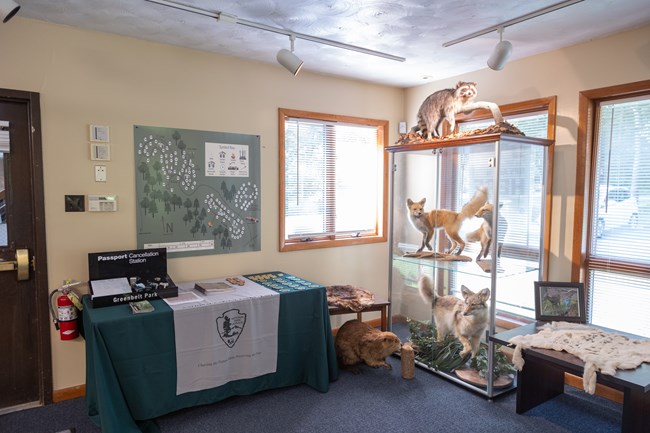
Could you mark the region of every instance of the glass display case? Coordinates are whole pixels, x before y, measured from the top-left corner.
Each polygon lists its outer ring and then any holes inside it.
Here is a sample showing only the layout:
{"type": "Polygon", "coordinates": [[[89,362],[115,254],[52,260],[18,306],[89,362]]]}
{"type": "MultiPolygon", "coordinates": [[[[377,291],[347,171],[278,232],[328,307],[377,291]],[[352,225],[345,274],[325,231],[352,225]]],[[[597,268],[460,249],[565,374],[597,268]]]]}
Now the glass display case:
{"type": "Polygon", "coordinates": [[[506,374],[510,365],[503,366],[504,358],[488,337],[496,332],[496,317],[514,318],[523,317],[534,318],[534,281],[545,279],[548,244],[548,232],[545,221],[549,213],[550,193],[549,171],[552,141],[509,134],[487,134],[413,144],[391,146],[387,149],[390,157],[389,285],[391,330],[400,336],[402,341],[411,340],[416,344],[416,363],[491,398],[515,386],[513,375],[506,374]],[[473,362],[459,355],[463,348],[454,337],[437,342],[432,305],[421,296],[417,285],[421,275],[428,275],[432,290],[439,296],[451,295],[463,300],[460,287],[465,286],[475,293],[485,288],[489,289],[488,314],[480,334],[481,348],[473,362]],[[421,218],[427,218],[435,228],[428,244],[426,234],[421,231],[421,218]],[[409,216],[419,203],[424,208],[425,216],[409,216]],[[455,230],[461,240],[455,250],[450,250],[455,230]],[[447,210],[453,213],[436,212],[430,215],[431,210],[447,210]]]}

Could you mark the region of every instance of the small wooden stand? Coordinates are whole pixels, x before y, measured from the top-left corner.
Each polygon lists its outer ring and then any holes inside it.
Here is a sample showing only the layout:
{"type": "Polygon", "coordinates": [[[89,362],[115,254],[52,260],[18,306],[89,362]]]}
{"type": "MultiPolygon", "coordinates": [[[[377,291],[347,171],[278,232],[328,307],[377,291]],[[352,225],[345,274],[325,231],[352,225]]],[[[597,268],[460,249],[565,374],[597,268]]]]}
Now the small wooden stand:
{"type": "Polygon", "coordinates": [[[388,324],[387,316],[388,318],[388,306],[390,305],[390,301],[384,300],[375,297],[374,304],[366,306],[363,310],[356,312],[350,309],[338,306],[329,306],[329,312],[330,316],[336,315],[347,314],[356,314],[359,321],[362,321],[362,313],[366,312],[379,311],[381,312],[381,331],[387,331],[388,324]]]}

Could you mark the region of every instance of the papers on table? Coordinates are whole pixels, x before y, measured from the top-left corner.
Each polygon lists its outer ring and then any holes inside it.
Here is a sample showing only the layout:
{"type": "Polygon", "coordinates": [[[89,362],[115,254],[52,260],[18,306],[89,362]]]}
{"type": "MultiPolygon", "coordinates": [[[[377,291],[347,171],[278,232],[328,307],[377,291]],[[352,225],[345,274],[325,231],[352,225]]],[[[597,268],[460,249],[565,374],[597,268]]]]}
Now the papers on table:
{"type": "Polygon", "coordinates": [[[92,291],[92,296],[91,298],[107,296],[112,296],[132,293],[132,290],[128,280],[125,276],[120,278],[97,280],[91,281],[92,291]]]}
{"type": "Polygon", "coordinates": [[[178,296],[170,298],[162,298],[168,305],[173,306],[187,303],[200,302],[204,300],[199,296],[193,292],[185,291],[179,291],[178,296]]]}
{"type": "Polygon", "coordinates": [[[218,293],[222,293],[232,291],[236,289],[234,287],[224,282],[197,282],[194,287],[196,291],[197,290],[206,295],[218,293]]]}

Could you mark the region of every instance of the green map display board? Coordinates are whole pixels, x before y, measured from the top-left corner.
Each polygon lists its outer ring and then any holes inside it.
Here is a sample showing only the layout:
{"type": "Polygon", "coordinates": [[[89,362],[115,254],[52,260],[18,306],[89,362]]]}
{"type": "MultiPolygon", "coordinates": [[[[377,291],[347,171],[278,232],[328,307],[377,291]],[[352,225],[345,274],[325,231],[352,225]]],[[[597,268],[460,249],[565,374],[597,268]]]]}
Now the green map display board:
{"type": "Polygon", "coordinates": [[[135,125],[134,131],[137,210],[137,238],[138,248],[167,248],[168,257],[231,253],[260,250],[260,136],[143,126],[135,125]]]}

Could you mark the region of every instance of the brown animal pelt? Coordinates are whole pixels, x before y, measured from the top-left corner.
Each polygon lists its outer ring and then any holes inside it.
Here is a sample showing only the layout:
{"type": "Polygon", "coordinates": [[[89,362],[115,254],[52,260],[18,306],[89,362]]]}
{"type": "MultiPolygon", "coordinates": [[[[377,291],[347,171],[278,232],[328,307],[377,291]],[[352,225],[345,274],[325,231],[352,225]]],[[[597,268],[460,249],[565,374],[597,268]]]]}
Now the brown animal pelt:
{"type": "Polygon", "coordinates": [[[366,307],[374,304],[374,294],[362,288],[356,287],[349,285],[335,285],[326,287],[327,301],[329,305],[345,308],[355,312],[361,311],[366,307]]]}

